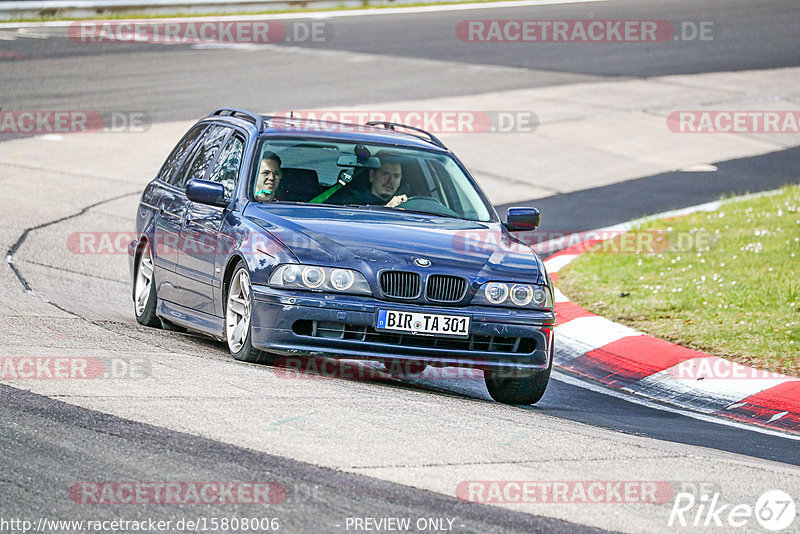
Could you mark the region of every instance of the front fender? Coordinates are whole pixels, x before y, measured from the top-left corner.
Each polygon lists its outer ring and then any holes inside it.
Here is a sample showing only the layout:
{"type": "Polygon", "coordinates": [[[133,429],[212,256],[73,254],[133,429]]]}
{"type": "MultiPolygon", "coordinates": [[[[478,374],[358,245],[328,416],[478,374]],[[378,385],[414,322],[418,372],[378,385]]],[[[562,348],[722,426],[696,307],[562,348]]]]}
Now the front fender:
{"type": "Polygon", "coordinates": [[[237,264],[242,261],[247,267],[253,284],[266,285],[272,272],[276,266],[282,263],[298,263],[297,257],[279,239],[263,228],[246,220],[237,218],[224,233],[229,241],[223,248],[231,252],[226,255],[219,255],[217,265],[218,272],[222,275],[215,278],[215,293],[220,304],[217,308],[221,315],[224,308],[224,301],[227,284],[237,264]]]}

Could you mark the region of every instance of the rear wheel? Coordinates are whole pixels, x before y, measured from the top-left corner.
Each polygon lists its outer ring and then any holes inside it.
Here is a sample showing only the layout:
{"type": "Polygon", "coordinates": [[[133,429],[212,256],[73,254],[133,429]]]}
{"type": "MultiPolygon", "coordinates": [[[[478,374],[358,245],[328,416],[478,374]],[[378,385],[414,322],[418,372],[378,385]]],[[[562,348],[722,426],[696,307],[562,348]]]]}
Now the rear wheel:
{"type": "Polygon", "coordinates": [[[543,397],[549,381],[554,357],[553,345],[551,341],[550,360],[547,369],[533,370],[510,369],[488,370],[484,372],[485,381],[489,394],[495,401],[507,404],[523,404],[528,405],[537,403],[543,397]]]}
{"type": "Polygon", "coordinates": [[[252,363],[272,363],[275,357],[252,346],[251,320],[252,308],[252,299],[251,284],[248,270],[244,264],[240,263],[235,269],[229,283],[225,303],[225,336],[229,350],[236,360],[252,363]]]}
{"type": "Polygon", "coordinates": [[[146,243],[144,248],[139,255],[136,267],[136,272],[134,280],[134,303],[136,320],[142,325],[159,328],[161,327],[161,322],[155,313],[157,298],[156,289],[156,285],[154,277],[154,264],[152,250],[149,243],[146,243]]]}

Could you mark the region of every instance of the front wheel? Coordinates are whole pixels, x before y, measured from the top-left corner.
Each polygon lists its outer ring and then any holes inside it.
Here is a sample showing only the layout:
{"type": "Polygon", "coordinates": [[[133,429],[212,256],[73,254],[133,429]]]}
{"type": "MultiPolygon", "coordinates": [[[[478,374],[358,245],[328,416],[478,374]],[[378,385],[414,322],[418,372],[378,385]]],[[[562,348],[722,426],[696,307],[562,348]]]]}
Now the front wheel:
{"type": "Polygon", "coordinates": [[[252,301],[251,283],[248,270],[245,265],[240,263],[234,271],[229,283],[225,304],[225,335],[229,350],[236,360],[252,363],[271,363],[274,358],[258,349],[254,348],[251,342],[252,338],[251,327],[252,301]]]}
{"type": "Polygon", "coordinates": [[[157,298],[156,287],[154,272],[154,264],[152,250],[149,243],[146,243],[143,249],[139,254],[134,281],[134,296],[135,316],[137,321],[142,325],[159,328],[161,327],[161,321],[155,314],[157,298]]]}
{"type": "Polygon", "coordinates": [[[487,389],[490,395],[495,401],[506,404],[521,404],[528,405],[537,403],[543,396],[548,384],[554,359],[553,346],[551,342],[550,361],[548,368],[530,371],[510,369],[488,370],[483,373],[487,389]]]}

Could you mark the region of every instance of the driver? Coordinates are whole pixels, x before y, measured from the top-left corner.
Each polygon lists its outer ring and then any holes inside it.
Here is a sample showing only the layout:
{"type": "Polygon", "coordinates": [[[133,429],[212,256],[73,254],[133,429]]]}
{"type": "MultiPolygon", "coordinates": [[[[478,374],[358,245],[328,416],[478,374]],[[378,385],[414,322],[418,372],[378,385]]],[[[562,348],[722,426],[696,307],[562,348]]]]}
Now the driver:
{"type": "Polygon", "coordinates": [[[369,169],[369,176],[370,190],[344,189],[331,196],[330,202],[343,205],[352,204],[382,205],[386,207],[395,207],[407,200],[407,195],[395,195],[402,182],[402,168],[400,159],[395,156],[377,154],[376,156],[381,162],[381,167],[377,169],[369,169]]]}
{"type": "Polygon", "coordinates": [[[262,156],[256,181],[255,192],[256,199],[260,201],[267,201],[276,200],[275,195],[282,179],[281,160],[278,155],[273,152],[267,152],[262,156]]]}

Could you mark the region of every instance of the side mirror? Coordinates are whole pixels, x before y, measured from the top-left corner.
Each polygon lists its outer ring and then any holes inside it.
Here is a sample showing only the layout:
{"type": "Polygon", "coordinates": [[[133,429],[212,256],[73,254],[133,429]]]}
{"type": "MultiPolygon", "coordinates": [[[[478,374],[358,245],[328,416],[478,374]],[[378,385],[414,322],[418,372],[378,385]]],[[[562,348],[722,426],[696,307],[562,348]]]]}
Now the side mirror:
{"type": "Polygon", "coordinates": [[[206,180],[193,179],[189,181],[186,187],[186,197],[193,202],[220,207],[225,207],[230,203],[225,198],[225,189],[223,185],[217,182],[206,180]]]}
{"type": "Polygon", "coordinates": [[[512,207],[508,209],[506,226],[508,230],[512,232],[523,231],[533,231],[539,226],[541,217],[538,209],[531,207],[512,207]]]}

